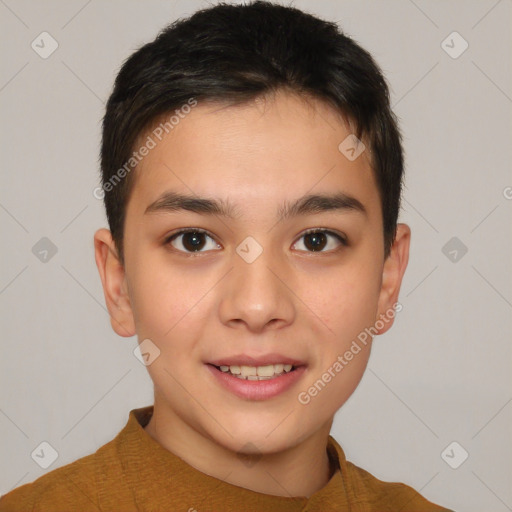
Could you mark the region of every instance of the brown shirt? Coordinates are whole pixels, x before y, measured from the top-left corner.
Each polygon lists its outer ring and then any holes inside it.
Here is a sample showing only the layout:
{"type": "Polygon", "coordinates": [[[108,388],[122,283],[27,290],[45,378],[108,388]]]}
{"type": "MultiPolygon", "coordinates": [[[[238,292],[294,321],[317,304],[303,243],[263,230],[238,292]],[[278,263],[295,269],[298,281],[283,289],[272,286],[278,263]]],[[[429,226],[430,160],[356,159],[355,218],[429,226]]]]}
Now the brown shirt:
{"type": "Polygon", "coordinates": [[[107,511],[126,512],[130,511],[235,512],[277,511],[282,512],[328,512],[333,511],[370,512],[431,512],[447,510],[429,502],[411,488],[403,484],[383,482],[347,461],[341,448],[331,436],[327,448],[335,472],[325,487],[309,497],[280,497],[263,494],[232,485],[198,471],[155,441],[144,429],[154,410],[151,406],[130,411],[128,423],[115,438],[92,454],[52,471],[33,482],[17,488],[0,499],[0,512],[29,511],[107,511]]]}

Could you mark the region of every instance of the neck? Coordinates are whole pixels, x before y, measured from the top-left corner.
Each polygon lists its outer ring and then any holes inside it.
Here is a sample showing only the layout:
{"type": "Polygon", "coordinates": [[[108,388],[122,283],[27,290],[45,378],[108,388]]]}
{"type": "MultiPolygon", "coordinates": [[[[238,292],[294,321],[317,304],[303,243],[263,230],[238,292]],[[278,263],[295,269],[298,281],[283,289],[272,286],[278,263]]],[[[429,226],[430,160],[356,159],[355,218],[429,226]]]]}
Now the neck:
{"type": "Polygon", "coordinates": [[[270,454],[242,455],[217,444],[213,440],[202,435],[164,408],[159,408],[155,399],[154,414],[144,429],[149,435],[165,448],[199,471],[233,485],[268,495],[291,497],[304,496],[309,497],[326,485],[332,475],[327,450],[327,443],[332,421],[301,443],[284,451],[270,454]]]}

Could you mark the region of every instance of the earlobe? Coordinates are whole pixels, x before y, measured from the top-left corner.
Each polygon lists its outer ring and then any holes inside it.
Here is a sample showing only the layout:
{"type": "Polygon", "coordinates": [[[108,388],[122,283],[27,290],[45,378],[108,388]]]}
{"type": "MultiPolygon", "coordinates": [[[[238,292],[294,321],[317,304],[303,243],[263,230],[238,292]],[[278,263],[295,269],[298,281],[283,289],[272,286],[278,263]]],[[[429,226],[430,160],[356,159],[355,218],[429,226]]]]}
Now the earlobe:
{"type": "Polygon", "coordinates": [[[106,304],[110,317],[113,330],[119,335],[125,337],[130,337],[135,335],[135,328],[133,315],[126,285],[125,270],[119,259],[116,247],[109,230],[103,228],[96,232],[94,238],[95,259],[102,283],[106,304]]]}
{"type": "Polygon", "coordinates": [[[390,328],[394,320],[396,306],[403,277],[408,263],[411,233],[409,226],[400,222],[397,226],[396,236],[389,255],[384,263],[378,309],[378,316],[375,321],[381,320],[378,325],[384,324],[384,327],[378,329],[378,334],[383,334],[390,328]]]}

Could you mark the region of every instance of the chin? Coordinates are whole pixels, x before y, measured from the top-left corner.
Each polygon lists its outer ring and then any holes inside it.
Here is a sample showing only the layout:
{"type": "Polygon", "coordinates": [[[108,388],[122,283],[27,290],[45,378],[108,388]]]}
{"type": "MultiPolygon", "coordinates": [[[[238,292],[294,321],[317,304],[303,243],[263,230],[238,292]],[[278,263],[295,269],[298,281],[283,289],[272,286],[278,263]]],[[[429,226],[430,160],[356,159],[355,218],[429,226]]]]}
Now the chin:
{"type": "Polygon", "coordinates": [[[250,419],[245,414],[244,418],[224,416],[228,432],[216,425],[213,431],[208,432],[208,436],[217,444],[232,452],[249,455],[258,455],[273,454],[285,451],[295,446],[314,432],[305,431],[302,417],[293,419],[286,414],[278,415],[270,415],[254,414],[250,419]]]}

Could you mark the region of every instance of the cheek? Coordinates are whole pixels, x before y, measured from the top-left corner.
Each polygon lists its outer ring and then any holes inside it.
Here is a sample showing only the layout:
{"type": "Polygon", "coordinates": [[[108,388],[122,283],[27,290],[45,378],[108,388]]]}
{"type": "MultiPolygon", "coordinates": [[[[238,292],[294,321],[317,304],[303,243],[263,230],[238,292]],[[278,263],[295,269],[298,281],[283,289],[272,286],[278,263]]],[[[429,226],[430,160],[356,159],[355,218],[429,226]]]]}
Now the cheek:
{"type": "Polygon", "coordinates": [[[352,275],[339,278],[338,282],[329,281],[322,293],[316,296],[318,300],[316,306],[321,313],[324,326],[323,332],[318,334],[312,347],[315,357],[308,376],[297,398],[299,403],[308,408],[308,421],[313,423],[327,421],[346,401],[357,387],[363,375],[369,359],[372,337],[364,330],[374,324],[377,307],[378,291],[373,284],[374,278],[366,274],[367,286],[361,287],[363,276],[355,271],[352,275]]]}
{"type": "Polygon", "coordinates": [[[372,325],[375,320],[377,311],[380,286],[380,278],[376,262],[362,262],[357,265],[346,265],[320,279],[312,279],[306,275],[302,287],[302,296],[310,298],[306,302],[309,307],[322,320],[323,326],[331,333],[326,339],[334,344],[353,339],[366,327],[372,325]]]}
{"type": "Polygon", "coordinates": [[[313,424],[318,422],[322,423],[328,421],[341,408],[356,389],[364,373],[370,353],[370,345],[359,344],[357,350],[350,350],[343,352],[320,370],[310,377],[309,381],[298,394],[297,399],[300,405],[306,408],[308,414],[302,417],[313,424]],[[345,359],[347,352],[352,354],[350,360],[345,359]]]}
{"type": "Polygon", "coordinates": [[[334,272],[315,289],[311,288],[311,295],[315,303],[313,309],[319,312],[324,324],[324,334],[318,336],[314,345],[316,363],[312,367],[305,386],[298,397],[299,403],[307,407],[310,413],[309,417],[325,421],[341,407],[357,387],[365,370],[369,358],[371,346],[371,337],[365,330],[373,325],[376,318],[380,286],[379,263],[375,256],[359,254],[350,263],[334,272]]]}
{"type": "Polygon", "coordinates": [[[211,286],[203,279],[182,273],[161,262],[145,260],[144,264],[134,266],[135,273],[131,275],[131,287],[130,291],[131,303],[138,335],[142,339],[147,337],[161,340],[162,342],[168,337],[179,331],[185,324],[190,327],[196,308],[195,307],[211,286]]]}

